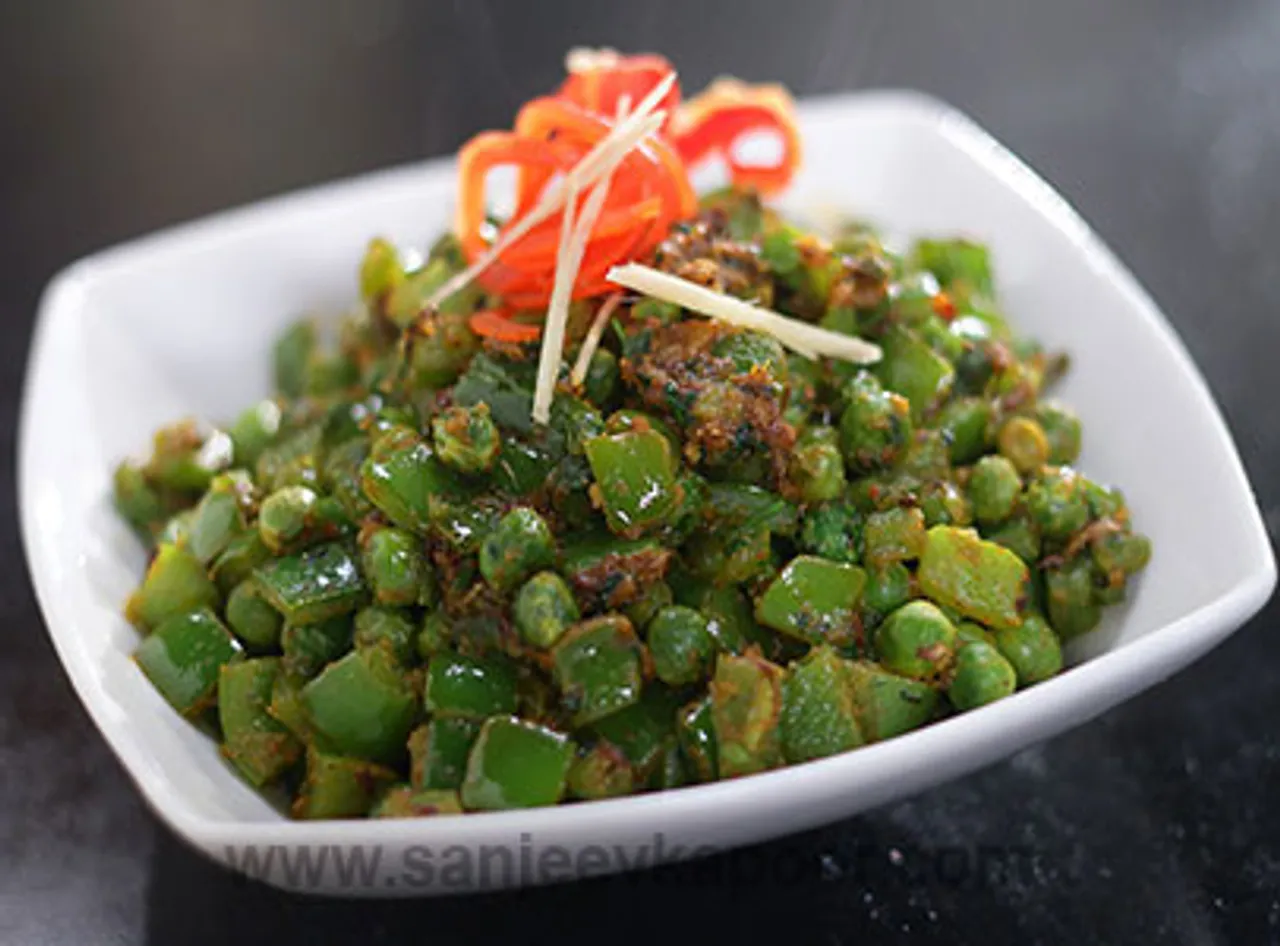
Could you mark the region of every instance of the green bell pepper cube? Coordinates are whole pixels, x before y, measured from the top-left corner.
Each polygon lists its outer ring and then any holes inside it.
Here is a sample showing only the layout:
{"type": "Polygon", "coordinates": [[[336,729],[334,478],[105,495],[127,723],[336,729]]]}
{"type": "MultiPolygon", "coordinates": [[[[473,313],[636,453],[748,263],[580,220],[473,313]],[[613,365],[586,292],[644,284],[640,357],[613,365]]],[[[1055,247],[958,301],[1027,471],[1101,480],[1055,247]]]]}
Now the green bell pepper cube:
{"type": "Polygon", "coordinates": [[[519,589],[512,606],[513,619],[524,640],[535,647],[546,649],[554,645],[568,628],[581,618],[580,610],[567,584],[558,574],[552,571],[544,571],[533,576],[519,589]]]}
{"type": "Polygon", "coordinates": [[[448,649],[455,643],[452,623],[446,615],[439,611],[427,613],[424,618],[416,642],[418,656],[425,661],[432,655],[448,649]]]}
{"type": "Polygon", "coordinates": [[[996,647],[984,641],[973,641],[962,646],[957,655],[947,695],[950,702],[957,710],[966,711],[988,704],[1011,694],[1016,689],[1017,679],[1015,668],[1004,658],[996,647]]]}
{"type": "Polygon", "coordinates": [[[575,726],[587,725],[637,702],[640,698],[643,679],[643,648],[628,620],[620,615],[605,615],[576,625],[566,632],[552,650],[554,674],[566,707],[572,712],[575,726]]]}
{"type": "Polygon", "coordinates": [[[222,594],[229,595],[239,584],[251,578],[254,569],[270,560],[272,556],[256,529],[241,534],[232,539],[225,549],[214,562],[208,573],[222,594]]]}
{"type": "Polygon", "coordinates": [[[948,397],[955,380],[955,371],[951,363],[936,352],[913,332],[903,327],[893,327],[879,341],[884,355],[874,369],[885,388],[906,398],[911,406],[911,416],[917,423],[948,397]]]}
{"type": "Polygon", "coordinates": [[[982,540],[972,529],[936,525],[928,531],[926,543],[919,565],[918,578],[921,589],[929,598],[987,626],[998,629],[1019,626],[1027,603],[1029,576],[1027,566],[1012,552],[992,542],[982,540]]]}
{"type": "Polygon", "coordinates": [[[761,528],[770,533],[785,536],[795,535],[799,519],[798,510],[794,505],[774,492],[757,486],[731,483],[712,483],[707,486],[706,514],[714,523],[761,528]]]}
{"type": "Polygon", "coordinates": [[[719,655],[710,688],[713,722],[716,738],[720,778],[730,778],[774,768],[783,763],[780,732],[783,669],[750,651],[742,656],[719,655]]]}
{"type": "Polygon", "coordinates": [[[375,304],[405,279],[405,268],[397,248],[390,242],[382,238],[374,238],[369,244],[359,270],[359,284],[361,297],[366,303],[375,304]]]}
{"type": "Polygon", "coordinates": [[[291,675],[308,679],[320,672],[326,665],[342,656],[351,646],[353,635],[353,623],[348,615],[339,616],[308,624],[286,624],[281,633],[281,645],[285,671],[291,675]]]}
{"type": "Polygon", "coordinates": [[[319,423],[313,423],[288,436],[260,453],[254,469],[254,480],[263,490],[272,491],[288,485],[299,485],[313,487],[319,482],[319,453],[321,449],[322,432],[319,423]]]}
{"type": "Polygon", "coordinates": [[[292,807],[292,817],[302,820],[352,818],[365,816],[382,793],[397,781],[398,777],[393,769],[371,761],[329,754],[312,747],[307,754],[306,776],[292,807]]]}
{"type": "Polygon", "coordinates": [[[479,568],[487,583],[499,591],[512,591],[532,574],[553,565],[555,561],[554,537],[545,521],[536,511],[527,507],[516,507],[504,515],[480,544],[479,568]]]}
{"type": "Polygon", "coordinates": [[[206,567],[226,549],[231,540],[247,528],[245,510],[252,501],[254,492],[253,483],[245,472],[237,470],[215,476],[208,490],[196,506],[188,527],[186,548],[206,567]]]}
{"type": "Polygon", "coordinates": [[[301,698],[310,718],[316,745],[335,754],[393,764],[405,752],[406,740],[415,720],[418,708],[414,692],[393,657],[381,648],[352,652],[332,664],[303,688],[301,698]]]}
{"type": "Polygon", "coordinates": [[[848,677],[847,664],[829,646],[817,646],[805,658],[789,667],[782,683],[782,708],[780,718],[780,736],[783,755],[788,763],[793,764],[833,755],[860,746],[864,742],[848,677]]]}
{"type": "Polygon", "coordinates": [[[310,742],[312,733],[309,716],[301,698],[301,691],[307,682],[307,678],[289,673],[285,661],[281,660],[281,672],[276,675],[267,709],[268,714],[304,743],[310,742]]]}
{"type": "Polygon", "coordinates": [[[207,489],[214,475],[228,467],[233,459],[234,447],[230,438],[221,431],[204,432],[194,421],[186,420],[162,429],[155,434],[153,453],[143,470],[146,480],[156,488],[187,493],[198,493],[207,489]]]}
{"type": "Polygon", "coordinates": [[[469,810],[494,810],[554,805],[564,796],[568,773],[575,755],[575,745],[567,736],[551,729],[512,717],[494,716],[485,722],[470,754],[461,792],[463,806],[469,810]]]}
{"type": "Polygon", "coordinates": [[[414,532],[425,533],[431,524],[431,497],[452,498],[466,496],[467,490],[457,477],[435,457],[429,445],[414,432],[405,428],[394,428],[373,442],[368,456],[361,467],[361,487],[366,497],[395,525],[414,532]]]}
{"type": "Polygon", "coordinates": [[[264,544],[275,554],[280,554],[291,548],[307,529],[313,509],[319,498],[318,494],[308,486],[288,485],[275,490],[264,499],[259,512],[258,529],[264,544]]]}
{"type": "Polygon", "coordinates": [[[938,703],[938,692],[930,685],[893,674],[871,663],[856,661],[848,664],[846,668],[861,731],[867,742],[876,742],[891,738],[922,726],[932,718],[938,703]]]}
{"type": "Polygon", "coordinates": [[[611,531],[628,538],[635,538],[670,520],[679,498],[676,486],[676,461],[667,438],[654,429],[605,435],[585,440],[584,449],[595,480],[595,492],[611,531]]]}
{"type": "Polygon", "coordinates": [[[1028,613],[1019,627],[998,629],[994,633],[994,642],[1001,655],[1014,667],[1019,687],[1027,687],[1056,675],[1063,667],[1063,658],[1059,637],[1040,614],[1028,613]]]}
{"type": "Polygon", "coordinates": [[[719,527],[709,526],[696,532],[685,545],[685,559],[691,572],[698,577],[714,584],[724,586],[749,582],[766,573],[772,562],[772,547],[769,529],[759,526],[727,525],[719,527]]]}
{"type": "Polygon", "coordinates": [[[438,596],[433,573],[422,540],[406,530],[394,528],[363,530],[360,536],[361,565],[376,602],[385,605],[411,606],[417,604],[431,606],[438,596]]]}
{"type": "Polygon", "coordinates": [[[589,611],[619,608],[637,599],[645,590],[665,578],[674,553],[653,539],[622,540],[607,534],[588,536],[570,544],[564,550],[561,572],[565,575],[583,606],[589,611]]]}
{"type": "Polygon", "coordinates": [[[974,293],[990,299],[993,292],[993,283],[989,252],[985,245],[971,240],[957,238],[953,239],[920,239],[913,244],[909,256],[911,267],[926,270],[933,274],[942,286],[956,292],[964,299],[974,293]]]}
{"type": "Polygon", "coordinates": [[[672,685],[692,684],[703,680],[708,676],[716,651],[716,644],[708,629],[707,619],[698,611],[682,605],[674,605],[660,609],[647,628],[646,637],[653,662],[655,675],[665,683],[672,685]]]}
{"type": "Polygon", "coordinates": [[[232,631],[249,647],[258,651],[272,650],[279,646],[283,621],[280,614],[263,598],[256,582],[251,579],[242,582],[233,589],[228,597],[225,608],[225,619],[232,631]]]}
{"type": "Polygon", "coordinates": [[[202,608],[216,609],[222,601],[217,587],[209,578],[202,563],[186,549],[171,545],[161,545],[149,566],[142,584],[128,600],[125,610],[126,618],[143,630],[153,629],[169,618],[202,608]]]}
{"type": "Polygon", "coordinates": [[[509,715],[516,711],[518,703],[516,672],[505,659],[472,657],[457,653],[443,652],[432,655],[428,663],[424,695],[425,708],[436,717],[484,718],[495,715],[509,715]]]}
{"type": "Polygon", "coordinates": [[[463,809],[456,791],[436,790],[417,792],[407,785],[401,785],[390,788],[368,813],[371,818],[400,818],[421,817],[462,813],[463,809]]]}
{"type": "Polygon", "coordinates": [[[375,508],[363,493],[361,487],[361,473],[364,462],[368,457],[370,450],[369,442],[363,437],[356,437],[336,446],[327,452],[321,473],[321,483],[334,500],[340,503],[347,516],[354,521],[361,521],[375,508]]]}
{"type": "Polygon", "coordinates": [[[1025,509],[1019,506],[1010,518],[996,527],[984,530],[984,536],[987,540],[1003,547],[1014,553],[1030,568],[1034,568],[1042,557],[1043,543],[1039,529],[1025,509]]]}
{"type": "Polygon", "coordinates": [[[705,697],[681,709],[677,718],[677,732],[679,744],[696,780],[700,782],[710,782],[719,779],[718,750],[711,697],[705,697]]]}
{"type": "Polygon", "coordinates": [[[854,642],[858,631],[858,610],[867,575],[861,568],[808,555],[794,557],[768,587],[757,603],[755,615],[759,622],[784,634],[812,644],[830,643],[842,646],[854,642]]]}
{"type": "Polygon", "coordinates": [[[654,775],[661,763],[664,749],[675,733],[675,721],[679,703],[674,691],[661,686],[647,687],[639,701],[624,709],[598,720],[591,728],[591,732],[601,740],[616,749],[627,762],[633,771],[637,784],[646,782],[654,775]]]}
{"type": "Polygon", "coordinates": [[[140,643],[134,654],[135,662],[170,704],[184,716],[195,717],[212,705],[216,694],[220,668],[225,664],[242,658],[241,646],[211,610],[199,609],[170,617],[158,625],[153,632],[140,643]]]}
{"type": "Polygon", "coordinates": [[[311,548],[299,553],[272,560],[257,567],[253,572],[264,596],[284,617],[289,624],[308,624],[355,611],[368,600],[368,592],[360,572],[354,551],[347,543],[335,542],[311,548]]]}
{"type": "Polygon", "coordinates": [[[919,558],[924,548],[926,532],[924,512],[918,508],[895,508],[872,513],[867,517],[864,528],[864,560],[869,566],[880,567],[899,561],[909,561],[919,558]]]}
{"type": "Polygon", "coordinates": [[[356,649],[383,648],[403,667],[413,663],[417,654],[417,639],[420,631],[410,612],[403,609],[374,605],[362,609],[356,613],[353,624],[354,628],[353,642],[356,649]]]}
{"type": "Polygon", "coordinates": [[[636,774],[630,762],[617,746],[602,740],[577,756],[570,768],[567,779],[568,792],[574,798],[590,800],[625,796],[635,791],[638,783],[636,774]]]}
{"type": "Polygon", "coordinates": [[[556,452],[545,445],[527,442],[522,439],[510,436],[503,436],[491,472],[491,481],[496,490],[518,497],[525,497],[531,495],[543,487],[557,462],[556,452]]]}
{"type": "Polygon", "coordinates": [[[482,720],[459,717],[439,717],[417,728],[409,735],[408,746],[411,762],[411,783],[416,791],[432,789],[459,789],[464,779],[468,758],[482,725],[482,720]]]}
{"type": "Polygon", "coordinates": [[[276,679],[281,671],[279,658],[258,658],[225,664],[221,667],[218,688],[218,710],[223,739],[222,752],[251,784],[260,787],[275,780],[294,765],[302,756],[302,743],[282,724],[268,713],[276,679]]]}
{"type": "Polygon", "coordinates": [[[908,602],[913,592],[913,576],[907,567],[900,562],[894,562],[882,568],[875,568],[868,571],[867,583],[863,591],[862,602],[865,624],[878,623],[886,616],[908,602]],[[875,620],[868,623],[867,619],[873,616],[875,620]]]}

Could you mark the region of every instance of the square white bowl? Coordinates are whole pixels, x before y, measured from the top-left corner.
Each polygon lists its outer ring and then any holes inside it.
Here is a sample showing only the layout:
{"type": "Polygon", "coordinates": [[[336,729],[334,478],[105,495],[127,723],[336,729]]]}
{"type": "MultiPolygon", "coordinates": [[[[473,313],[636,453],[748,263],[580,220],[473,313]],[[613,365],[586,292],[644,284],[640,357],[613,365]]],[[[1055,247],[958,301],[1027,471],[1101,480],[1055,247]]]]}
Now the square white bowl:
{"type": "Polygon", "coordinates": [[[223,419],[268,390],[268,347],[280,328],[305,311],[339,311],[355,296],[355,267],[371,234],[421,247],[448,224],[454,184],[451,162],[436,161],[337,183],[208,218],[86,258],[56,276],[43,297],[31,357],[20,431],[19,496],[23,536],[35,588],[57,652],[91,716],[152,807],[180,836],[212,857],[283,888],[348,895],[415,895],[541,883],[754,842],[830,822],[965,773],[1087,720],[1189,664],[1257,612],[1273,591],[1276,573],[1270,544],[1231,437],[1197,369],[1149,297],[1075,212],[1041,180],[965,116],[912,92],[846,95],[801,105],[807,164],[787,203],[809,210],[822,201],[885,223],[896,233],[967,233],[991,243],[1002,301],[1015,324],[1073,356],[1073,369],[1059,391],[1085,421],[1084,470],[1125,490],[1138,527],[1154,539],[1155,557],[1126,605],[1111,610],[1103,628],[1072,645],[1067,673],[993,705],[852,753],[753,777],[657,794],[555,808],[406,821],[291,822],[235,776],[210,739],[175,715],[129,659],[138,635],[119,615],[122,603],[143,572],[145,553],[110,508],[110,473],[120,458],[146,450],[153,428],[184,415],[223,419]],[[343,863],[361,849],[369,870],[343,863]],[[303,849],[310,851],[312,870],[299,869],[303,849]]]}

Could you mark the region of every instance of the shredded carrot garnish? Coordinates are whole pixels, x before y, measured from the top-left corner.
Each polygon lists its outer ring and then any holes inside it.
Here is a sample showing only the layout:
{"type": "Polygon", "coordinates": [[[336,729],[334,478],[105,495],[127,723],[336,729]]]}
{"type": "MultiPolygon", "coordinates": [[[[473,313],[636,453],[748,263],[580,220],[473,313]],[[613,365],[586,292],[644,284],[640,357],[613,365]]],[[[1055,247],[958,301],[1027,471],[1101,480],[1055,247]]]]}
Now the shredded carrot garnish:
{"type": "Polygon", "coordinates": [[[512,343],[525,343],[537,340],[541,333],[541,326],[535,324],[513,321],[509,315],[499,310],[486,309],[476,312],[470,317],[469,324],[474,333],[484,338],[499,342],[512,343]]]}

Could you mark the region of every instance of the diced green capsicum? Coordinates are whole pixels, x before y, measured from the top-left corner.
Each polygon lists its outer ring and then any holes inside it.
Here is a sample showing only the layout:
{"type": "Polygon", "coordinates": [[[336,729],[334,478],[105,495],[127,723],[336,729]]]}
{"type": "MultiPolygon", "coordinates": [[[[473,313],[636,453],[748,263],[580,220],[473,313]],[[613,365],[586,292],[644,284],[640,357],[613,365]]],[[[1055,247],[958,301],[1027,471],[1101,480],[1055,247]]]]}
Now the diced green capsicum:
{"type": "Polygon", "coordinates": [[[306,776],[292,807],[292,816],[298,819],[330,819],[359,817],[367,814],[378,797],[398,779],[394,769],[367,760],[343,757],[322,752],[313,747],[308,751],[306,776]]]}
{"type": "Polygon", "coordinates": [[[839,645],[853,643],[858,633],[858,609],[867,575],[861,568],[803,554],[792,559],[765,591],[756,606],[756,619],[762,624],[788,635],[812,644],[829,643],[839,645]]]}
{"type": "Polygon", "coordinates": [[[575,751],[574,743],[567,736],[548,728],[510,717],[494,716],[485,722],[471,751],[461,793],[463,805],[470,810],[494,810],[552,805],[562,799],[575,751]]]}
{"type": "Polygon", "coordinates": [[[774,768],[783,762],[780,729],[783,669],[752,652],[740,656],[720,654],[710,688],[712,715],[718,750],[718,769],[721,778],[730,778],[774,768]]]}
{"type": "Polygon", "coordinates": [[[469,755],[481,728],[482,720],[460,717],[440,717],[432,720],[414,730],[410,735],[408,742],[411,764],[411,785],[418,791],[433,789],[457,789],[461,787],[465,774],[469,755]]]}
{"type": "Polygon", "coordinates": [[[221,667],[242,657],[240,645],[212,611],[201,608],[172,616],[163,621],[139,645],[134,654],[134,660],[169,703],[183,715],[194,717],[213,705],[221,667]]]}
{"type": "Polygon", "coordinates": [[[919,565],[918,578],[922,591],[937,603],[951,607],[961,614],[993,628],[1015,627],[1019,625],[1027,602],[1029,575],[1026,565],[1012,552],[994,543],[982,540],[974,530],[945,526],[936,526],[928,531],[925,548],[919,565]]]}
{"type": "Polygon", "coordinates": [[[428,665],[424,694],[425,708],[436,717],[459,717],[481,719],[495,715],[507,715],[516,712],[518,699],[516,674],[510,664],[499,658],[479,658],[451,652],[440,652],[431,656],[428,665]]]}
{"type": "Polygon", "coordinates": [[[676,476],[676,458],[666,437],[656,430],[633,431],[599,436],[585,441],[584,449],[595,480],[595,486],[610,529],[621,536],[634,538],[670,520],[679,498],[676,476]]]}
{"type": "Polygon", "coordinates": [[[284,617],[289,624],[308,624],[354,611],[366,602],[368,595],[353,549],[345,543],[335,542],[311,548],[296,554],[275,559],[257,567],[253,573],[264,596],[284,617]]]}
{"type": "Polygon", "coordinates": [[[782,706],[780,724],[782,752],[787,762],[792,764],[828,756],[861,746],[864,740],[858,720],[846,664],[829,646],[819,646],[812,649],[804,659],[790,666],[782,683],[782,706]]]}
{"type": "Polygon", "coordinates": [[[173,545],[161,545],[151,563],[141,585],[128,600],[125,612],[130,621],[144,630],[153,628],[169,618],[201,608],[217,608],[220,603],[220,595],[217,587],[209,578],[202,563],[187,550],[173,545]]]}
{"type": "Polygon", "coordinates": [[[289,769],[301,758],[303,745],[291,732],[268,712],[276,679],[280,672],[279,658],[256,658],[222,665],[218,685],[218,710],[223,739],[222,752],[239,770],[252,785],[261,786],[274,780],[289,769]]]}
{"type": "Polygon", "coordinates": [[[380,649],[355,650],[332,664],[303,688],[301,696],[310,718],[316,745],[335,754],[393,764],[405,753],[406,740],[416,717],[417,701],[398,664],[388,652],[380,649]]]}
{"type": "Polygon", "coordinates": [[[565,704],[572,711],[575,726],[587,725],[635,703],[640,698],[643,679],[642,647],[629,621],[621,615],[607,615],[575,625],[563,635],[552,651],[555,676],[565,704]]]}

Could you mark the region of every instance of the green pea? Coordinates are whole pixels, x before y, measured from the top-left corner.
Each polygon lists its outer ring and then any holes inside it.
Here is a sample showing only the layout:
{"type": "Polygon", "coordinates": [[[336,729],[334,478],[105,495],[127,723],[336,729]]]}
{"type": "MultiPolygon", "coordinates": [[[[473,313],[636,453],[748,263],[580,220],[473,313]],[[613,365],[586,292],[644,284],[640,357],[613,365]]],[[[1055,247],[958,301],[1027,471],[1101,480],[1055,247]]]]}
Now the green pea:
{"type": "Polygon", "coordinates": [[[376,602],[386,605],[405,606],[420,604],[431,606],[438,596],[434,575],[425,554],[423,541],[406,530],[395,528],[383,528],[362,532],[360,556],[362,568],[376,602]]]}
{"type": "Polygon", "coordinates": [[[399,253],[394,245],[382,238],[375,238],[370,241],[360,267],[359,276],[359,286],[362,299],[367,303],[376,303],[405,279],[405,269],[399,253]]]}
{"type": "Polygon", "coordinates": [[[473,406],[453,406],[432,418],[431,427],[436,456],[444,463],[463,473],[476,474],[488,471],[493,465],[500,449],[501,439],[498,429],[491,417],[488,405],[482,402],[473,406]]]}
{"type": "Polygon", "coordinates": [[[1062,669],[1063,659],[1059,639],[1047,622],[1037,614],[1029,613],[1024,618],[1020,626],[1002,628],[994,630],[995,644],[1000,653],[1014,667],[1019,687],[1026,687],[1054,676],[1062,669]]]}
{"type": "Polygon", "coordinates": [[[497,590],[504,591],[512,590],[537,570],[553,566],[555,557],[554,539],[547,524],[537,512],[527,507],[517,507],[502,517],[480,545],[479,568],[486,581],[497,590]]]}
{"type": "Polygon", "coordinates": [[[439,611],[428,613],[424,618],[417,639],[417,650],[419,657],[425,660],[434,654],[452,647],[455,642],[452,626],[447,616],[439,611]]]}
{"type": "Polygon", "coordinates": [[[810,507],[801,523],[799,542],[801,550],[823,558],[848,564],[858,564],[862,558],[864,542],[864,517],[857,507],[848,502],[835,502],[810,507]]]}
{"type": "Polygon", "coordinates": [[[409,612],[404,609],[375,605],[361,609],[356,613],[353,624],[354,632],[353,639],[356,649],[383,647],[400,665],[410,665],[417,653],[416,647],[419,631],[409,612]]]}
{"type": "Polygon", "coordinates": [[[837,441],[838,435],[832,427],[810,427],[801,435],[790,458],[789,475],[804,502],[818,502],[836,499],[842,495],[846,486],[844,461],[837,441]]]}
{"type": "Polygon", "coordinates": [[[1039,471],[1049,460],[1050,446],[1044,431],[1035,420],[1026,417],[1016,416],[1006,421],[997,435],[997,442],[1000,454],[1009,459],[1021,474],[1030,475],[1039,471]]]}
{"type": "Polygon", "coordinates": [[[909,401],[899,395],[884,390],[872,374],[861,372],[851,381],[844,391],[845,406],[839,424],[841,448],[851,470],[862,473],[883,469],[893,464],[911,440],[913,428],[909,401]]]}
{"type": "Polygon", "coordinates": [[[643,632],[649,625],[656,614],[662,609],[675,603],[674,593],[670,585],[665,581],[659,581],[646,587],[641,594],[623,608],[623,612],[635,628],[643,632]]]}
{"type": "Polygon", "coordinates": [[[654,617],[647,630],[647,640],[656,676],[664,682],[673,686],[698,682],[707,676],[716,650],[715,643],[707,628],[707,620],[697,611],[681,605],[673,605],[662,609],[654,617]]]}
{"type": "Polygon", "coordinates": [[[1068,467],[1056,468],[1045,468],[1040,476],[1030,482],[1027,488],[1027,509],[1032,519],[1039,527],[1045,538],[1064,542],[1089,522],[1089,503],[1080,478],[1068,467]]]}
{"type": "Polygon", "coordinates": [[[996,647],[983,641],[969,642],[961,647],[956,657],[950,684],[947,691],[948,699],[957,710],[966,711],[988,704],[1013,693],[1017,685],[1017,677],[1014,667],[1004,658],[996,647]]]}
{"type": "Polygon", "coordinates": [[[892,562],[883,566],[869,569],[867,583],[863,592],[863,606],[881,618],[910,601],[913,581],[912,575],[908,568],[900,562],[892,562]]]}
{"type": "Polygon", "coordinates": [[[1013,513],[1022,490],[1022,482],[1017,469],[1012,462],[1003,456],[993,455],[984,457],[973,466],[967,487],[975,518],[984,525],[994,525],[1008,519],[1013,513]]]}
{"type": "Polygon", "coordinates": [[[1100,484],[1082,475],[1077,474],[1089,504],[1090,518],[1095,519],[1108,518],[1120,523],[1128,521],[1128,512],[1123,495],[1118,489],[1100,484]]]}
{"type": "Polygon", "coordinates": [[[1136,573],[1144,568],[1150,560],[1152,549],[1150,540],[1142,535],[1124,531],[1107,533],[1093,542],[1091,548],[1091,554],[1095,565],[1104,575],[1113,575],[1117,573],[1127,577],[1136,573]]]}
{"type": "Polygon", "coordinates": [[[1045,582],[1047,617],[1051,626],[1063,640],[1068,640],[1094,629],[1101,619],[1101,609],[1095,601],[1092,562],[1088,556],[1081,555],[1055,568],[1046,569],[1044,575],[1045,582]]]}
{"type": "Polygon", "coordinates": [[[938,415],[938,426],[948,437],[951,463],[960,465],[972,463],[980,458],[990,446],[989,430],[993,419],[993,411],[988,401],[973,396],[951,400],[938,415]]]}
{"type": "Polygon", "coordinates": [[[546,649],[552,647],[569,627],[580,619],[580,611],[571,591],[563,579],[554,571],[544,571],[533,576],[519,589],[512,607],[513,619],[524,640],[536,647],[546,649]]]}
{"type": "Polygon", "coordinates": [[[887,670],[914,679],[925,681],[940,680],[950,668],[956,649],[956,631],[952,624],[937,606],[928,601],[918,600],[907,603],[890,614],[876,634],[876,652],[881,663],[887,670]]]}
{"type": "Polygon", "coordinates": [[[1081,450],[1082,434],[1082,426],[1079,417],[1069,408],[1059,402],[1050,400],[1040,402],[1035,409],[1035,417],[1045,433],[1050,447],[1048,462],[1057,465],[1073,464],[1078,458],[1081,450]]]}
{"type": "Polygon", "coordinates": [[[226,622],[234,633],[251,648],[261,651],[275,648],[279,643],[283,621],[279,613],[263,598],[257,584],[251,580],[246,580],[235,587],[228,597],[225,609],[226,622]]]}
{"type": "Polygon", "coordinates": [[[617,358],[612,352],[604,348],[597,348],[591,357],[583,384],[583,391],[588,401],[603,408],[612,404],[620,384],[620,371],[617,358]]]}
{"type": "Polygon", "coordinates": [[[969,526],[973,520],[973,513],[971,505],[965,494],[951,481],[944,479],[925,484],[919,495],[919,508],[923,514],[926,527],[938,525],[969,526]]]}

